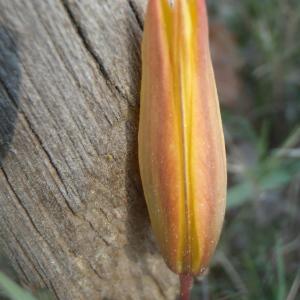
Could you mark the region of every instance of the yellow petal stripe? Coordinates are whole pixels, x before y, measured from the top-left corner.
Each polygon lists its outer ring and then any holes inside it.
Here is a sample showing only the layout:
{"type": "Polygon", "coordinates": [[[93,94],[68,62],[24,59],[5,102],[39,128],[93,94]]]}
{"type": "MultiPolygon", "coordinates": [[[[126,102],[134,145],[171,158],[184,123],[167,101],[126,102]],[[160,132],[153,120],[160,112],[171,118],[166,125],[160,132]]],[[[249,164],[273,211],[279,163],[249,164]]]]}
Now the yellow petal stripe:
{"type": "Polygon", "coordinates": [[[207,20],[204,0],[175,0],[173,6],[166,0],[149,0],[145,22],[145,29],[142,47],[142,80],[139,137],[139,162],[144,192],[154,232],[163,255],[168,265],[174,272],[181,273],[197,274],[207,265],[216,245],[221,229],[224,216],[226,188],[226,170],[224,141],[218,101],[209,50],[207,20]]]}

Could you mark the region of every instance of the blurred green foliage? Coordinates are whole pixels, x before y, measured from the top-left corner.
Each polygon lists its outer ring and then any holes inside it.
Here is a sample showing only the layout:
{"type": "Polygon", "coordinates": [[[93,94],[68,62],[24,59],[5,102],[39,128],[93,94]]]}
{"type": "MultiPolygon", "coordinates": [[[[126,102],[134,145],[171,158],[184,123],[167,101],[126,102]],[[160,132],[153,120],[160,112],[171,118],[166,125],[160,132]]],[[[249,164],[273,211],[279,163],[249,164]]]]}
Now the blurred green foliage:
{"type": "Polygon", "coordinates": [[[243,88],[239,101],[234,108],[224,108],[222,112],[228,156],[228,176],[229,181],[228,206],[223,235],[211,268],[206,276],[197,280],[194,286],[192,299],[211,300],[253,299],[266,300],[295,300],[300,299],[300,181],[300,43],[299,35],[300,29],[300,1],[262,0],[226,1],[208,0],[212,18],[224,23],[233,35],[243,63],[238,75],[242,83],[243,88]]]}
{"type": "Polygon", "coordinates": [[[6,276],[4,273],[0,272],[0,292],[5,296],[12,300],[38,300],[30,294],[30,293],[23,289],[18,285],[6,276]]]}

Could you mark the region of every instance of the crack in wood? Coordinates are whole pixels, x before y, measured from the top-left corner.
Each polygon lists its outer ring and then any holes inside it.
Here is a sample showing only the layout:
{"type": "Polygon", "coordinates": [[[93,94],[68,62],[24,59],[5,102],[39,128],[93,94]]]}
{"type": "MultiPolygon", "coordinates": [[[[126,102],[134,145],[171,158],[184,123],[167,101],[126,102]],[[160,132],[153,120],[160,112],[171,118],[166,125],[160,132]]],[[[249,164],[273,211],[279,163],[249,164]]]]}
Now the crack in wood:
{"type": "MultiPolygon", "coordinates": [[[[25,74],[26,74],[32,85],[34,89],[37,93],[41,100],[43,97],[36,85],[34,81],[31,77],[27,71],[25,66],[23,64],[23,69],[25,74]]],[[[79,203],[76,203],[76,205],[80,205],[81,204],[81,200],[79,197],[80,193],[77,186],[75,184],[74,186],[70,185],[69,188],[72,192],[74,194],[76,194],[79,200],[79,203]]],[[[46,105],[46,102],[43,102],[44,106],[47,110],[52,119],[55,121],[55,117],[52,112],[50,108],[46,105]]],[[[76,150],[76,146],[70,136],[68,136],[68,137],[74,148],[76,150]]],[[[64,160],[69,170],[71,171],[72,169],[67,160],[64,160]]],[[[68,194],[68,191],[63,181],[60,180],[60,181],[64,187],[67,194],[68,194]]],[[[28,118],[24,117],[25,121],[27,120],[26,124],[28,125],[29,129],[31,128],[27,122],[29,121],[28,118]]],[[[59,134],[58,135],[58,136],[62,143],[64,142],[61,138],[59,134]]],[[[55,128],[58,133],[60,133],[59,128],[55,128]]],[[[50,165],[54,167],[51,162],[51,160],[49,160],[50,165]]],[[[66,197],[64,197],[69,205],[72,205],[68,202],[66,197]]],[[[72,117],[73,122],[77,126],[76,122],[75,122],[72,117]]],[[[63,95],[62,94],[59,90],[61,97],[63,97],[63,95]]],[[[83,162],[83,158],[80,156],[81,161],[83,162]]],[[[24,116],[23,112],[22,114],[21,112],[22,116],[24,116]]],[[[59,177],[59,176],[57,178],[61,179],[59,177]]],[[[74,213],[76,213],[75,210],[74,213]]]]}
{"type": "Polygon", "coordinates": [[[54,299],[121,299],[125,298],[140,299],[172,299],[176,284],[158,256],[148,259],[154,249],[144,237],[144,223],[140,219],[144,218],[139,199],[141,190],[137,186],[136,146],[138,111],[138,85],[140,81],[140,41],[143,25],[142,1],[133,0],[103,1],[93,0],[83,3],[77,0],[34,1],[21,3],[17,0],[10,0],[0,12],[0,18],[7,27],[16,32],[14,37],[18,45],[9,47],[10,43],[1,44],[4,51],[0,56],[4,62],[7,57],[12,59],[0,76],[10,94],[3,88],[4,103],[10,115],[5,120],[15,123],[10,153],[6,151],[4,169],[12,186],[43,236],[38,234],[15,197],[0,170],[3,191],[0,191],[2,230],[5,234],[1,238],[10,245],[9,251],[19,273],[26,272],[28,279],[38,287],[43,284],[55,292],[54,299]],[[153,275],[162,288],[168,287],[164,294],[149,277],[153,275]],[[148,282],[154,291],[146,291],[143,287],[148,282]],[[11,51],[17,51],[17,55],[10,55],[11,51]],[[138,237],[132,238],[135,229],[138,237]],[[138,207],[133,208],[135,201],[138,207]]]}
{"type": "MultiPolygon", "coordinates": [[[[8,185],[8,186],[15,197],[18,203],[23,209],[28,219],[30,224],[31,224],[35,231],[39,236],[47,245],[52,256],[51,246],[47,240],[42,234],[34,222],[29,212],[23,203],[21,199],[17,193],[14,189],[5,171],[1,166],[0,169],[1,170],[6,181],[8,185]]],[[[40,267],[41,271],[44,273],[43,271],[43,267],[41,266],[40,265],[38,260],[35,256],[36,259],[35,260],[40,267]]],[[[21,244],[12,231],[12,233],[16,240],[20,245],[21,247],[21,244]]],[[[47,278],[47,276],[48,275],[44,274],[45,278],[47,278]]],[[[46,286],[50,287],[48,285],[44,282],[46,285],[46,286]]],[[[35,264],[34,267],[36,270],[35,264]]]]}
{"type": "MultiPolygon", "coordinates": [[[[16,242],[16,243],[19,247],[21,250],[23,254],[23,257],[27,259],[27,261],[33,269],[44,285],[45,286],[47,287],[48,285],[47,281],[47,277],[44,278],[44,272],[43,272],[39,270],[38,269],[35,263],[34,264],[28,253],[24,248],[22,244],[15,234],[12,230],[10,230],[11,234],[16,242]]],[[[39,263],[38,265],[40,266],[39,263]]]]}
{"type": "MultiPolygon", "coordinates": [[[[34,129],[31,123],[28,118],[24,113],[20,112],[19,113],[21,114],[25,121],[28,127],[31,131],[34,137],[38,143],[45,154],[50,164],[55,171],[57,177],[61,183],[65,190],[66,194],[69,194],[66,186],[63,179],[62,175],[53,160],[48,150],[45,148],[41,139],[37,133],[34,129]]],[[[6,85],[2,82],[0,77],[0,83],[3,87],[6,92],[8,97],[11,101],[13,105],[15,110],[18,110],[14,99],[12,95],[6,85]]],[[[69,201],[62,192],[61,194],[62,194],[67,206],[73,214],[77,214],[76,213],[69,202],[69,201]]]]}
{"type": "Polygon", "coordinates": [[[51,281],[49,281],[49,285],[51,289],[51,290],[58,300],[59,298],[60,300],[60,298],[57,291],[56,290],[56,289],[51,281]]]}
{"type": "MultiPolygon", "coordinates": [[[[22,251],[24,255],[30,264],[34,269],[45,286],[46,286],[52,290],[58,299],[61,299],[58,296],[57,292],[53,285],[53,284],[50,279],[47,283],[44,278],[48,279],[47,278],[47,274],[44,273],[44,269],[43,268],[40,264],[36,256],[35,259],[36,264],[32,263],[32,261],[28,255],[21,242],[14,233],[12,230],[11,233],[22,251]],[[39,267],[41,271],[37,270],[36,263],[39,267]]],[[[0,169],[3,173],[5,179],[9,187],[16,199],[23,209],[25,213],[28,218],[30,223],[33,227],[37,233],[47,244],[50,247],[49,243],[45,240],[35,224],[32,219],[28,211],[24,205],[16,192],[13,188],[4,169],[1,166],[0,169]]],[[[90,221],[82,217],[78,216],[76,217],[78,217],[89,224],[92,229],[103,242],[108,246],[110,245],[100,234],[94,227],[90,221]]],[[[95,268],[89,260],[85,259],[85,260],[90,268],[93,272],[98,278],[103,279],[103,277],[95,268]]],[[[18,264],[18,267],[20,267],[20,264],[18,264]]],[[[74,253],[72,255],[76,256],[74,253]]]]}
{"type": "Polygon", "coordinates": [[[19,259],[18,258],[14,258],[14,261],[17,267],[20,271],[23,277],[25,278],[26,282],[30,283],[30,279],[28,277],[23,267],[19,261],[19,259]]]}
{"type": "MultiPolygon", "coordinates": [[[[79,80],[74,72],[66,62],[66,61],[63,56],[53,37],[51,33],[48,28],[43,21],[40,14],[36,11],[34,10],[35,13],[37,17],[40,21],[40,23],[47,34],[56,53],[61,62],[64,66],[65,70],[69,73],[71,78],[74,80],[75,84],[77,87],[79,92],[86,98],[87,98],[86,94],[82,92],[82,86],[80,80],[79,80]]],[[[86,135],[89,140],[92,147],[95,152],[99,157],[101,155],[100,154],[90,139],[89,135],[86,135]]],[[[114,125],[113,124],[113,123],[108,116],[104,113],[104,116],[110,126],[114,125]]],[[[89,108],[89,111],[93,117],[95,120],[96,118],[93,112],[89,108]]],[[[79,126],[75,120],[74,119],[74,123],[79,127],[79,126]]],[[[94,98],[96,97],[94,96],[89,96],[94,98]]]]}
{"type": "Polygon", "coordinates": [[[132,105],[129,100],[119,87],[116,85],[110,77],[108,72],[107,71],[101,58],[95,52],[92,46],[91,45],[89,40],[80,25],[68,4],[66,0],[60,0],[64,9],[72,24],[76,32],[80,38],[85,48],[90,55],[91,56],[98,67],[99,70],[106,82],[112,93],[115,94],[114,91],[116,91],[118,95],[122,97],[124,99],[131,105],[132,105]]]}
{"type": "Polygon", "coordinates": [[[135,4],[132,0],[128,0],[129,7],[130,7],[134,15],[138,25],[141,30],[142,32],[143,30],[143,23],[140,17],[135,4]]]}
{"type": "Polygon", "coordinates": [[[97,277],[98,277],[103,280],[104,278],[96,269],[91,262],[88,262],[89,265],[91,269],[97,277]]]}
{"type": "Polygon", "coordinates": [[[102,236],[101,235],[98,231],[94,226],[92,223],[92,222],[85,218],[82,219],[87,222],[92,230],[93,230],[100,239],[104,242],[106,246],[110,246],[110,243],[102,236]]]}
{"type": "Polygon", "coordinates": [[[35,130],[32,125],[28,118],[25,114],[22,114],[29,128],[32,133],[45,154],[46,155],[49,162],[55,171],[56,174],[60,181],[64,187],[67,194],[68,194],[68,192],[67,187],[66,187],[61,173],[56,165],[53,160],[49,152],[45,147],[43,144],[43,142],[40,137],[35,130]]]}
{"type": "Polygon", "coordinates": [[[1,170],[4,177],[8,185],[8,186],[18,202],[23,209],[28,218],[28,219],[35,230],[39,235],[43,238],[43,237],[33,220],[31,215],[30,214],[28,210],[23,203],[21,198],[20,198],[18,194],[13,187],[10,181],[6,172],[3,167],[0,167],[0,171],[1,170]]]}

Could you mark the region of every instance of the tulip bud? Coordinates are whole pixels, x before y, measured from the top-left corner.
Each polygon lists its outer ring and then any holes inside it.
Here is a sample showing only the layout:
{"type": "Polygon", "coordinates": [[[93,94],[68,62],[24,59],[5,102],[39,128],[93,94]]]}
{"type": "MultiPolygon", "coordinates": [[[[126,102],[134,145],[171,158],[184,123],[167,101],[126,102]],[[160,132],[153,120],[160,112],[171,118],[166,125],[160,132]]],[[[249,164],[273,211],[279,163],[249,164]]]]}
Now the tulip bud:
{"type": "Polygon", "coordinates": [[[142,77],[139,134],[139,162],[143,188],[154,233],[163,256],[170,269],[179,274],[197,275],[203,272],[207,266],[218,241],[224,217],[226,192],[226,162],[224,140],[218,100],[209,48],[207,14],[204,0],[175,0],[171,2],[167,0],[149,0],[145,21],[142,49],[142,77]]]}

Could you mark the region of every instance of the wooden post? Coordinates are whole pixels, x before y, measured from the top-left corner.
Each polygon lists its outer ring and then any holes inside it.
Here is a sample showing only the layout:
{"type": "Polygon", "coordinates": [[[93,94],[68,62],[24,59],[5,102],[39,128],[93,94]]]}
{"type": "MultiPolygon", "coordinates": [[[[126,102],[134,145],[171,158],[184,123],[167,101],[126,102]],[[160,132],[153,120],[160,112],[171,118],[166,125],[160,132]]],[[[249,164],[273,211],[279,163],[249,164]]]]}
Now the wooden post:
{"type": "Polygon", "coordinates": [[[52,290],[58,299],[68,300],[87,299],[174,299],[177,292],[177,278],[167,269],[158,252],[153,241],[138,172],[137,153],[137,132],[139,105],[140,61],[140,44],[146,0],[84,0],[32,0],[28,1],[12,0],[1,0],[0,5],[0,247],[8,254],[22,280],[33,288],[44,286],[52,290]]]}

